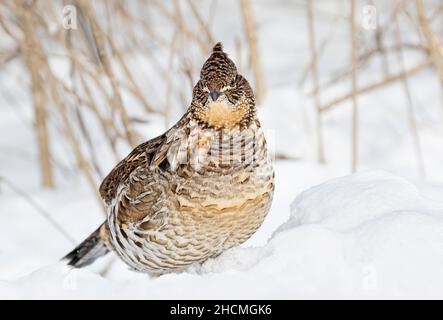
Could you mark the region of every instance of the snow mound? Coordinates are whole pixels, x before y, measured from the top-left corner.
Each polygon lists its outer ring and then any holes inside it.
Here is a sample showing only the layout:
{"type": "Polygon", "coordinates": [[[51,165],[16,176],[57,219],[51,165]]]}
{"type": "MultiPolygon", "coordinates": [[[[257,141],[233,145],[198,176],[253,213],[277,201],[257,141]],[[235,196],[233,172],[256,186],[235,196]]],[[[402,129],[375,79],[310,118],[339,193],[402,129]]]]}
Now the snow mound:
{"type": "Polygon", "coordinates": [[[104,277],[88,269],[72,270],[59,264],[44,268],[16,281],[0,283],[0,297],[43,298],[49,297],[64,298],[142,298],[146,299],[179,298],[381,298],[443,298],[443,204],[431,201],[421,196],[416,187],[407,181],[384,172],[368,172],[332,180],[303,192],[291,204],[291,218],[277,230],[264,247],[235,248],[187,272],[179,274],[170,274],[156,278],[128,271],[120,264],[104,277]]]}
{"type": "Polygon", "coordinates": [[[394,214],[394,215],[409,212],[419,212],[425,214],[436,214],[435,210],[440,207],[428,199],[423,198],[417,188],[406,180],[382,171],[360,173],[355,175],[342,178],[333,179],[319,186],[311,188],[298,196],[291,205],[291,219],[285,227],[313,223],[318,223],[336,230],[344,231],[352,229],[369,222],[394,214]]]}

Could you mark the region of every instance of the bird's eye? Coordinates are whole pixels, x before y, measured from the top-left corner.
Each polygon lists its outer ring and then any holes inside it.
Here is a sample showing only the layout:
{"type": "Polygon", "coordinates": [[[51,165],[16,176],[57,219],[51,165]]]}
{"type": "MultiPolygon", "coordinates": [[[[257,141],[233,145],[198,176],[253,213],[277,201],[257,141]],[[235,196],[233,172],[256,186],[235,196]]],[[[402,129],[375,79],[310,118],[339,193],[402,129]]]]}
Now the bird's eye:
{"type": "Polygon", "coordinates": [[[224,92],[235,88],[235,79],[233,80],[227,85],[220,90],[222,92],[224,92]]]}

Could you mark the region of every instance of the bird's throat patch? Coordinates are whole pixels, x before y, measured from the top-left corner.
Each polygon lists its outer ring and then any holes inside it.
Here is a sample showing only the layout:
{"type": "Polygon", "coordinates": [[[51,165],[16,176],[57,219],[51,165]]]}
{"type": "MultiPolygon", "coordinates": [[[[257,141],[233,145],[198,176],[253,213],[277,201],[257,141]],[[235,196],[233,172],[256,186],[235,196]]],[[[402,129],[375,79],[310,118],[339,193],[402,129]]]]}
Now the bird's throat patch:
{"type": "Polygon", "coordinates": [[[231,129],[239,125],[242,120],[246,115],[247,111],[247,107],[245,103],[241,103],[238,107],[234,108],[228,105],[224,102],[218,102],[218,101],[210,104],[207,109],[200,116],[201,120],[208,124],[210,126],[218,129],[222,128],[231,129]]]}

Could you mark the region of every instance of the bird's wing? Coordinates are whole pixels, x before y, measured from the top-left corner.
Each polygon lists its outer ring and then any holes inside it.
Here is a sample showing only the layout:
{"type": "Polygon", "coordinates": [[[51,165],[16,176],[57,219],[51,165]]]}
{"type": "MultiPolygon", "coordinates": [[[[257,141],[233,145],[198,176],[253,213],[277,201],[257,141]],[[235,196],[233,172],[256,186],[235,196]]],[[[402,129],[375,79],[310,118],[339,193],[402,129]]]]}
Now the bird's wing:
{"type": "Polygon", "coordinates": [[[101,197],[108,206],[116,196],[118,187],[127,180],[132,172],[136,169],[142,166],[146,166],[156,153],[157,149],[161,146],[165,139],[165,135],[162,135],[153,139],[143,143],[138,146],[125,158],[119,162],[105,178],[101,184],[99,190],[101,197]]]}
{"type": "Polygon", "coordinates": [[[106,205],[110,205],[112,201],[117,195],[117,190],[121,184],[124,184],[129,178],[131,173],[140,168],[145,168],[149,166],[156,166],[165,171],[169,166],[167,157],[170,148],[173,143],[178,131],[182,128],[186,127],[187,117],[184,116],[171,128],[163,134],[153,139],[143,143],[138,146],[125,158],[116,165],[113,169],[105,178],[101,184],[99,190],[100,194],[106,205]]]}

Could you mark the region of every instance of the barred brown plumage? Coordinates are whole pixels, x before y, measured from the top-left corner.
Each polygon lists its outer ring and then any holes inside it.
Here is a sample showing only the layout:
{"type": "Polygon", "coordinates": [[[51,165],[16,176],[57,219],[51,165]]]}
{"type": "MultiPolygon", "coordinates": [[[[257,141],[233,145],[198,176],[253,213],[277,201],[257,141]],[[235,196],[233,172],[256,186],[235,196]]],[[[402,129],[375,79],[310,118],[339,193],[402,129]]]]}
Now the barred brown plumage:
{"type": "Polygon", "coordinates": [[[199,263],[247,240],[262,223],[269,210],[272,201],[274,186],[274,171],[264,135],[257,117],[253,92],[246,79],[237,73],[235,65],[223,50],[222,45],[218,43],[203,66],[200,79],[194,87],[192,102],[185,115],[170,129],[160,136],[138,146],[109,173],[100,187],[100,193],[109,210],[108,219],[100,229],[84,242],[88,247],[79,246],[66,257],[71,265],[80,267],[92,261],[88,248],[101,247],[105,244],[109,249],[115,251],[124,262],[135,270],[156,274],[181,270],[195,263],[199,263]]]}

